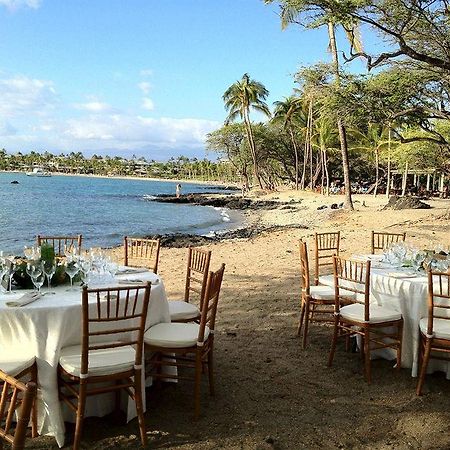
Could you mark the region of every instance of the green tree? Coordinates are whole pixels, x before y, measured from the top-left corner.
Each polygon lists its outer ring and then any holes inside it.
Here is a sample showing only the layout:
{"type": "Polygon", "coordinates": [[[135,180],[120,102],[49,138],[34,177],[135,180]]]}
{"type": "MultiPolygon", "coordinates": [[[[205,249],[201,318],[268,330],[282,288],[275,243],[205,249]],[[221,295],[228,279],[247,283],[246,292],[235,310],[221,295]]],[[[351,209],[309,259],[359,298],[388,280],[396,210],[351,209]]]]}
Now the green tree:
{"type": "Polygon", "coordinates": [[[263,188],[262,180],[259,171],[258,164],[257,151],[255,143],[249,114],[251,109],[253,109],[260,112],[268,117],[271,115],[268,107],[264,100],[268,97],[269,92],[263,84],[250,78],[246,72],[242,78],[231,85],[224,93],[223,98],[228,115],[225,123],[227,124],[239,117],[243,120],[245,127],[248,141],[253,161],[253,170],[255,178],[261,188],[263,188]]]}

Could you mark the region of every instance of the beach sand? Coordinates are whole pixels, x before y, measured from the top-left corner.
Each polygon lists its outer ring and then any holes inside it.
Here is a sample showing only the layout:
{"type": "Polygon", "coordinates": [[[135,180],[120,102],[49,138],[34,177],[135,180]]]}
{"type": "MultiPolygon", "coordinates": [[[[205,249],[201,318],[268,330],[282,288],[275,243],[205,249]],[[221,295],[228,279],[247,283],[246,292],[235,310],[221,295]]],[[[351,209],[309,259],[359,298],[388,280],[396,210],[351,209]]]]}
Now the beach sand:
{"type": "MultiPolygon", "coordinates": [[[[205,378],[201,398],[202,417],[197,421],[193,420],[193,385],[186,381],[148,390],[146,422],[150,448],[197,449],[316,449],[431,449],[450,448],[450,383],[441,372],[428,376],[424,396],[415,396],[416,380],[406,368],[397,373],[387,360],[373,360],[371,386],[365,383],[360,355],[345,352],[339,346],[332,369],[326,367],[332,329],[327,325],[313,324],[310,329],[310,342],[307,350],[302,350],[296,332],[299,310],[299,272],[298,239],[304,237],[311,246],[314,232],[342,230],[342,255],[370,252],[370,230],[407,231],[407,241],[425,247],[439,243],[450,245],[450,200],[431,200],[432,210],[380,211],[386,203],[386,197],[355,196],[355,211],[333,210],[317,210],[318,206],[342,202],[339,196],[326,197],[302,192],[282,191],[262,197],[291,203],[281,209],[253,212],[249,220],[264,225],[278,225],[286,228],[264,232],[252,239],[240,239],[207,244],[213,253],[211,267],[216,270],[223,261],[226,267],[216,326],[215,345],[216,397],[209,397],[205,378]]],[[[126,425],[114,423],[111,418],[86,419],[82,444],[88,449],[140,448],[136,420],[126,425]]],[[[186,253],[185,248],[162,248],[159,268],[170,298],[180,298],[183,293],[186,253]]],[[[29,448],[54,448],[53,438],[42,437],[28,442],[29,448]]],[[[68,425],[67,444],[71,442],[73,427],[68,425]]]]}

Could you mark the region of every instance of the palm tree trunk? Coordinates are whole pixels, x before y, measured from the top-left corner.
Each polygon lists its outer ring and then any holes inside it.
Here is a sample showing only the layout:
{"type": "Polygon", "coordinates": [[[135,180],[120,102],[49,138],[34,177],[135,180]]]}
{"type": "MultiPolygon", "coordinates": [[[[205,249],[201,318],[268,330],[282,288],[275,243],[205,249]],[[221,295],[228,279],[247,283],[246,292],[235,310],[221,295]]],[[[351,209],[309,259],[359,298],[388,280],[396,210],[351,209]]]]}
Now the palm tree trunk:
{"type": "MultiPolygon", "coordinates": [[[[350,176],[348,154],[348,150],[345,127],[341,119],[339,117],[337,124],[339,134],[343,168],[345,195],[344,208],[352,210],[354,209],[352,200],[350,176]]],[[[331,51],[333,59],[335,77],[335,81],[338,86],[340,82],[339,64],[335,34],[334,24],[330,21],[328,24],[328,31],[331,51]]]]}
{"type": "Polygon", "coordinates": [[[375,150],[375,166],[376,164],[375,171],[376,178],[375,180],[374,197],[378,196],[377,195],[378,188],[379,182],[379,150],[377,147],[375,150]]]}
{"type": "Polygon", "coordinates": [[[244,110],[244,122],[247,134],[247,137],[253,161],[253,170],[255,178],[259,185],[262,190],[263,186],[260,174],[259,173],[259,169],[257,159],[256,151],[256,147],[254,141],[253,134],[250,121],[248,115],[248,111],[244,110]]]}
{"type": "Polygon", "coordinates": [[[298,190],[299,188],[299,161],[298,150],[291,125],[290,124],[289,129],[291,138],[294,150],[295,162],[295,189],[298,190]]]}

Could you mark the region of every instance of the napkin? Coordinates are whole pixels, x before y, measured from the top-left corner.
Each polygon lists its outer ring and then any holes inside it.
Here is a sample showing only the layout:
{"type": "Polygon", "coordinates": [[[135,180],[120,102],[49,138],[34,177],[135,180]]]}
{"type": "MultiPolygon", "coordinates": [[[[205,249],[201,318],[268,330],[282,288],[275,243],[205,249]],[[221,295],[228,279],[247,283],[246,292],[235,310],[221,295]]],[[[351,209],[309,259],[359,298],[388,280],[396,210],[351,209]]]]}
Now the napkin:
{"type": "Polygon", "coordinates": [[[37,300],[43,296],[43,295],[37,292],[29,292],[17,299],[18,300],[6,302],[7,307],[21,307],[29,304],[37,300]]]}
{"type": "Polygon", "coordinates": [[[152,285],[155,285],[159,283],[159,278],[157,278],[154,280],[147,280],[135,279],[125,278],[121,278],[117,280],[118,282],[118,284],[126,284],[130,285],[137,284],[144,284],[148,281],[150,281],[152,285]]]}
{"type": "Polygon", "coordinates": [[[390,272],[389,271],[388,276],[395,278],[414,278],[418,276],[416,273],[412,272],[390,272]]]}
{"type": "Polygon", "coordinates": [[[149,271],[149,269],[143,268],[136,268],[128,267],[118,268],[117,274],[127,274],[144,273],[149,271]]]}

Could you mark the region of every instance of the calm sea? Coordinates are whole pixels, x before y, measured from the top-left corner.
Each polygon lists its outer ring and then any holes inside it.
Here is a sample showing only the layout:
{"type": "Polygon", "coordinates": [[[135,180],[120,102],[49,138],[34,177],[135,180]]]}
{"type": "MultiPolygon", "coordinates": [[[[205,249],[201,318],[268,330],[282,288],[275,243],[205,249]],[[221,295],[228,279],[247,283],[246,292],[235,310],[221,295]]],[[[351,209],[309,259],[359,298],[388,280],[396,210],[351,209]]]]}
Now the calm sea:
{"type": "MultiPolygon", "coordinates": [[[[135,180],[68,176],[32,177],[16,173],[0,173],[0,250],[17,252],[21,253],[24,245],[33,245],[37,234],[67,235],[82,234],[85,248],[96,246],[108,247],[120,245],[124,235],[137,236],[156,234],[179,233],[206,234],[236,225],[239,220],[239,215],[231,215],[225,210],[209,207],[158,203],[151,201],[152,196],[159,194],[175,194],[176,183],[163,181],[135,180]],[[14,180],[18,180],[19,184],[10,184],[14,180]]],[[[197,192],[214,192],[211,186],[182,183],[182,193],[197,192]]]]}

